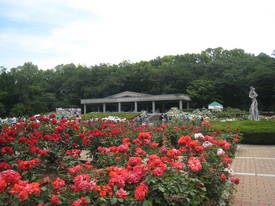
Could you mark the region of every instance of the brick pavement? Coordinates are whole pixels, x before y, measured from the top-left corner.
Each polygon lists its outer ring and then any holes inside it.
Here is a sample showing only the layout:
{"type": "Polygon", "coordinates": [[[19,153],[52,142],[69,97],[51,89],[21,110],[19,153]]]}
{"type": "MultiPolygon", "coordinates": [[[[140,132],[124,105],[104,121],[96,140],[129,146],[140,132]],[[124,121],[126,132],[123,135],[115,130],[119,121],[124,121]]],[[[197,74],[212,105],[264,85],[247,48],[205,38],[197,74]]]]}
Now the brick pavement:
{"type": "Polygon", "coordinates": [[[240,178],[241,182],[240,184],[236,186],[237,191],[233,196],[233,206],[275,206],[275,146],[248,145],[240,145],[237,154],[236,159],[233,161],[232,168],[236,176],[240,178]]]}

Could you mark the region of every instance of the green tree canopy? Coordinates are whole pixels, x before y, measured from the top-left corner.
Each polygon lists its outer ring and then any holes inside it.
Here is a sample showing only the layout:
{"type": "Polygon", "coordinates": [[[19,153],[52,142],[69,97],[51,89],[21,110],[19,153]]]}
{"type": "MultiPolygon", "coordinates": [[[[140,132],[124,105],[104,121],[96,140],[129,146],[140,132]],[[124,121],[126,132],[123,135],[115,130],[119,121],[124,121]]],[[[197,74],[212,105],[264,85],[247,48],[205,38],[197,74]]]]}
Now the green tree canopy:
{"type": "Polygon", "coordinates": [[[191,98],[195,105],[193,106],[199,107],[203,107],[207,108],[208,104],[215,100],[218,101],[220,101],[219,97],[218,99],[217,88],[214,81],[208,80],[199,79],[191,82],[190,83],[187,87],[187,94],[191,96],[191,98]]]}
{"type": "Polygon", "coordinates": [[[30,62],[14,68],[8,69],[0,67],[0,116],[23,115],[30,115],[54,111],[56,107],[81,107],[80,103],[80,99],[85,98],[99,98],[103,97],[127,90],[152,94],[187,93],[192,97],[192,101],[191,105],[194,107],[205,107],[214,100],[221,102],[226,107],[233,107],[248,110],[250,103],[248,95],[250,85],[255,87],[258,94],[259,109],[263,111],[274,110],[275,106],[275,59],[268,55],[262,53],[256,56],[248,53],[241,49],[226,50],[222,48],[209,48],[200,53],[158,57],[149,61],[142,61],[135,63],[125,61],[117,65],[101,64],[88,67],[80,65],[70,64],[57,65],[54,69],[48,70],[42,70],[30,62]]]}

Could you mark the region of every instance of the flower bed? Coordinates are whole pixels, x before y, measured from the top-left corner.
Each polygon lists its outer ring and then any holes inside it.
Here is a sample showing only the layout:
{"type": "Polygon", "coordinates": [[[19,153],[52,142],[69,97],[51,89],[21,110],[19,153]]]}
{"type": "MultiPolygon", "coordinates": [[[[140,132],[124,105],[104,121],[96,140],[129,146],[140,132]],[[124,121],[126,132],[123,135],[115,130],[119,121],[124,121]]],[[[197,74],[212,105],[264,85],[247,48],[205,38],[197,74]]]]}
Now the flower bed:
{"type": "Polygon", "coordinates": [[[228,203],[228,198],[225,194],[232,192],[233,185],[239,183],[239,179],[231,176],[229,167],[235,152],[239,136],[232,133],[210,132],[209,123],[203,122],[201,126],[169,124],[156,127],[136,125],[132,122],[120,122],[102,121],[86,123],[81,123],[65,120],[56,120],[54,114],[49,117],[39,117],[39,124],[36,118],[31,118],[26,122],[22,122],[7,128],[2,128],[0,135],[0,205],[35,205],[39,206],[70,205],[74,206],[89,205],[195,205],[219,205],[228,203]],[[82,151],[88,152],[92,161],[84,161],[79,158],[82,151]]]}

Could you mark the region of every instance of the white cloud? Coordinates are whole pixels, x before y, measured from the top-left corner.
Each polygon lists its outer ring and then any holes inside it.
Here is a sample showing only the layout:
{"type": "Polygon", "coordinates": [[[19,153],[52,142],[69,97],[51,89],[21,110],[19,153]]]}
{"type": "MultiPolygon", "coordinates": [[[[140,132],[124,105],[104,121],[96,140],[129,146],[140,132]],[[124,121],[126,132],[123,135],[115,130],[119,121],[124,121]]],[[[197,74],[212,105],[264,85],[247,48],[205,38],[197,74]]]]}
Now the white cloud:
{"type": "MultiPolygon", "coordinates": [[[[270,55],[274,49],[275,28],[272,26],[275,15],[273,11],[275,4],[272,0],[207,0],[195,0],[191,1],[179,0],[152,0],[148,1],[142,0],[95,0],[91,1],[85,0],[60,0],[51,11],[63,11],[61,5],[91,14],[94,18],[70,18],[69,21],[54,27],[42,36],[14,34],[10,36],[14,46],[18,46],[19,50],[43,53],[51,53],[51,57],[37,59],[33,58],[33,62],[40,66],[49,68],[59,64],[72,62],[89,65],[101,63],[118,63],[124,60],[138,61],[151,59],[160,56],[199,52],[207,48],[223,47],[227,49],[240,48],[244,49],[248,52],[255,53],[264,52],[270,55]]],[[[38,7],[42,1],[33,1],[29,2],[36,2],[32,7],[38,7]]],[[[5,36],[5,41],[9,42],[5,36]]]]}

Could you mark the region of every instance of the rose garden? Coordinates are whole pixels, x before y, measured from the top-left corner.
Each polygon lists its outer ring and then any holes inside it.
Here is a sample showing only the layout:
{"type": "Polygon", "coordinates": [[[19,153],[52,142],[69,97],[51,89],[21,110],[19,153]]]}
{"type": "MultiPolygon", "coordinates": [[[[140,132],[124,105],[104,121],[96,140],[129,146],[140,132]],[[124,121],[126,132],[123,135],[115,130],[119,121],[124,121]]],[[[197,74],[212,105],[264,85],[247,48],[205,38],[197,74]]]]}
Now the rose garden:
{"type": "Polygon", "coordinates": [[[32,117],[25,121],[21,121],[16,124],[2,127],[0,135],[0,199],[1,205],[35,205],[40,206],[69,205],[75,206],[94,205],[220,205],[226,205],[230,202],[235,183],[239,185],[239,179],[231,174],[230,165],[237,149],[237,144],[241,138],[238,130],[231,130],[223,131],[214,129],[208,121],[195,122],[189,121],[160,122],[155,124],[141,125],[133,121],[111,121],[105,120],[76,122],[68,119],[58,120],[53,113],[48,116],[32,117]]]}

